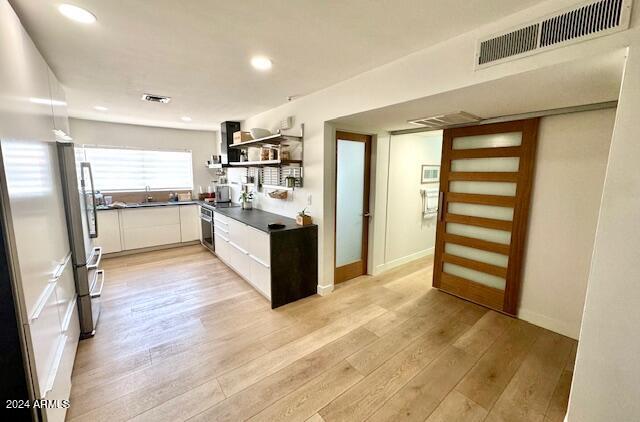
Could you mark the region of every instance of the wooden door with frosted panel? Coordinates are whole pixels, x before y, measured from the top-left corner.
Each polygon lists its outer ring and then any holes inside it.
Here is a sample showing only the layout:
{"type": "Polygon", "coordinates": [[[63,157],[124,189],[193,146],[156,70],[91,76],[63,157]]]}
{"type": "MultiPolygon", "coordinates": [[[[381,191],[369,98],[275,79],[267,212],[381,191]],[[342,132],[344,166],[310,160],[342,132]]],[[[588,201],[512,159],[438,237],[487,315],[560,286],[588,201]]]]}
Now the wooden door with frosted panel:
{"type": "Polygon", "coordinates": [[[517,314],[534,163],[537,138],[538,118],[519,121],[450,129],[445,129],[444,134],[440,184],[441,198],[437,226],[435,259],[433,282],[434,287],[463,298],[511,315],[517,314]]]}

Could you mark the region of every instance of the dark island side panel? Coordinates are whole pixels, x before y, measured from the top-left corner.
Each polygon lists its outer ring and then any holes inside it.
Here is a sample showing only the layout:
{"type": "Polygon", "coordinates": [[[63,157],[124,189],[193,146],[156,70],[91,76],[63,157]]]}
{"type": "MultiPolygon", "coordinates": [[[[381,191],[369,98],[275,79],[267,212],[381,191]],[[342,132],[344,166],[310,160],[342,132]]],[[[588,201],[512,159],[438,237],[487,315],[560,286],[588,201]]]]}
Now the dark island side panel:
{"type": "Polygon", "coordinates": [[[317,225],[312,225],[295,230],[271,231],[271,301],[272,309],[317,293],[318,277],[318,232],[317,225]]]}

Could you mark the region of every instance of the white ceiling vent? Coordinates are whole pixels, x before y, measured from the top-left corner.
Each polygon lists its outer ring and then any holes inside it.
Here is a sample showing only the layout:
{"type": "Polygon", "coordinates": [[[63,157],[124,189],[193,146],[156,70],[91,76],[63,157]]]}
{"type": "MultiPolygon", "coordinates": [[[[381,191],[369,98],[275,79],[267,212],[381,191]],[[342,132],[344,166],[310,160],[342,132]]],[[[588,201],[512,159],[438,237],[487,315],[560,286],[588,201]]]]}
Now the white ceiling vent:
{"type": "Polygon", "coordinates": [[[157,102],[166,104],[170,102],[171,98],[170,97],[158,95],[150,94],[146,93],[142,95],[141,99],[145,101],[153,102],[157,102]]]}
{"type": "Polygon", "coordinates": [[[471,123],[477,122],[483,119],[470,113],[465,112],[461,112],[451,113],[428,117],[409,120],[408,123],[431,129],[437,129],[471,123]]]}
{"type": "Polygon", "coordinates": [[[601,0],[583,3],[522,25],[513,29],[478,40],[476,52],[476,70],[504,62],[527,56],[551,49],[602,36],[627,29],[629,25],[632,0],[601,0]]]}

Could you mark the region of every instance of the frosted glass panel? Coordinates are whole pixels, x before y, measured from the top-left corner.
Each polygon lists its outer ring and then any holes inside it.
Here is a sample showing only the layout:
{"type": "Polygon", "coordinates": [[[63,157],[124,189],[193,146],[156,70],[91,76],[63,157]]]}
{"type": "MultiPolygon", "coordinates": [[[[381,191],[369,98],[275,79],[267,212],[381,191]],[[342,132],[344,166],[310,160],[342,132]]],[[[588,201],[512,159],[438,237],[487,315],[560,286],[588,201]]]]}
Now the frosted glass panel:
{"type": "Polygon", "coordinates": [[[458,137],[453,140],[453,150],[462,149],[491,148],[494,147],[503,147],[520,146],[522,139],[522,132],[513,132],[511,133],[494,134],[484,135],[480,135],[465,137],[458,137]]]}
{"type": "Polygon", "coordinates": [[[512,221],[513,217],[513,208],[483,205],[452,202],[448,204],[448,213],[485,218],[490,218],[499,220],[512,221]]]}
{"type": "Polygon", "coordinates": [[[451,234],[469,237],[503,244],[510,244],[511,233],[507,231],[497,230],[455,223],[446,223],[446,232],[451,234]]]}
{"type": "Polygon", "coordinates": [[[505,279],[484,273],[453,264],[448,263],[444,263],[443,270],[446,273],[460,277],[488,286],[503,290],[504,290],[506,283],[505,279]]]}
{"type": "Polygon", "coordinates": [[[458,172],[471,172],[475,171],[480,172],[486,171],[495,172],[517,172],[519,167],[519,157],[493,157],[489,158],[483,158],[461,159],[451,161],[451,171],[458,172]]]}
{"type": "Polygon", "coordinates": [[[452,192],[478,194],[497,195],[510,196],[515,196],[517,184],[508,182],[489,182],[467,181],[452,181],[449,185],[449,190],[452,192]]]}
{"type": "Polygon", "coordinates": [[[337,152],[337,188],[336,211],[336,267],[340,267],[360,260],[362,256],[363,204],[364,186],[365,143],[338,139],[337,152]]]}
{"type": "Polygon", "coordinates": [[[449,254],[490,264],[506,268],[508,264],[508,256],[496,253],[490,252],[468,247],[450,243],[445,244],[445,252],[449,254]]]}

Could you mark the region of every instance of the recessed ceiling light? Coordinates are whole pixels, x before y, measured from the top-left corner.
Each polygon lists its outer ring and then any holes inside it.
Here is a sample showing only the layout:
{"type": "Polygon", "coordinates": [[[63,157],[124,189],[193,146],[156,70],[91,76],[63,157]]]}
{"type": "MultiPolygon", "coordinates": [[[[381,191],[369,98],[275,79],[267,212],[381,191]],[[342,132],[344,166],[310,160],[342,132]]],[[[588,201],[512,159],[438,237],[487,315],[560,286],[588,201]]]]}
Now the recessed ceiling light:
{"type": "Polygon", "coordinates": [[[251,63],[253,67],[259,70],[264,71],[271,69],[272,65],[272,63],[270,59],[266,57],[260,56],[256,56],[251,59],[251,63]]]}
{"type": "Polygon", "coordinates": [[[96,22],[96,17],[90,12],[80,7],[69,4],[61,4],[58,8],[59,12],[66,17],[77,22],[87,24],[96,22]]]}
{"type": "Polygon", "coordinates": [[[98,105],[93,107],[95,108],[93,109],[100,111],[108,111],[108,108],[103,106],[98,105]]]}
{"type": "Polygon", "coordinates": [[[29,99],[30,102],[36,104],[54,106],[66,106],[67,104],[66,102],[58,100],[54,100],[43,98],[37,98],[33,97],[29,99]]]}
{"type": "Polygon", "coordinates": [[[181,117],[181,120],[185,122],[191,122],[192,120],[192,118],[188,116],[185,116],[181,117]]]}

